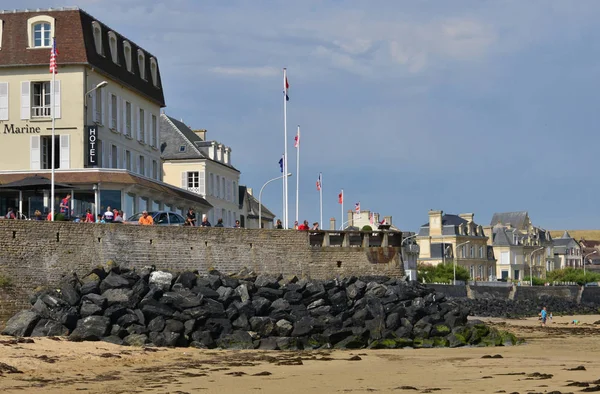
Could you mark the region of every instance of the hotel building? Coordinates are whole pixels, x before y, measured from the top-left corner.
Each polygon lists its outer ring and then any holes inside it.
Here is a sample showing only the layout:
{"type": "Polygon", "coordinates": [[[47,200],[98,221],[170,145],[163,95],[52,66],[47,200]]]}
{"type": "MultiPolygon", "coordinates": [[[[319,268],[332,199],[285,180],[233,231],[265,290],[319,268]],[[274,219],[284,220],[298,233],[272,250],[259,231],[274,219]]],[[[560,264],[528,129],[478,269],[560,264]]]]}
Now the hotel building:
{"type": "MultiPolygon", "coordinates": [[[[0,11],[0,185],[37,175],[50,178],[52,163],[52,118],[55,118],[55,156],[56,182],[70,186],[72,211],[77,215],[89,208],[99,213],[108,206],[122,208],[127,216],[143,210],[165,210],[183,213],[190,207],[205,212],[212,207],[201,195],[163,182],[159,132],[160,112],[165,103],[158,62],[154,55],[78,8],[63,8],[50,10],[0,11]],[[58,71],[54,85],[49,70],[52,36],[56,39],[58,71]]],[[[0,194],[0,216],[10,207],[16,207],[28,217],[37,209],[44,211],[50,208],[49,190],[21,192],[2,190],[0,194]]],[[[66,191],[56,191],[55,207],[66,191]]]]}

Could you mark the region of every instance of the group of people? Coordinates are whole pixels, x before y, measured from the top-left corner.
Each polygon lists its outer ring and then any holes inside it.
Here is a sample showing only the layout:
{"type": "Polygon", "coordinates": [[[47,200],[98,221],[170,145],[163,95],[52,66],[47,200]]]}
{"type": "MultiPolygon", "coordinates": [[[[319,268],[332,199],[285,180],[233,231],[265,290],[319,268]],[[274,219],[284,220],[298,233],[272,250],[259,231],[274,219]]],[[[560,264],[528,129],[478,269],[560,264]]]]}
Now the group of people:
{"type": "MultiPolygon", "coordinates": [[[[295,230],[304,230],[306,231],[311,230],[316,231],[320,230],[318,222],[314,222],[311,228],[309,225],[309,221],[305,220],[300,225],[297,220],[296,222],[295,220],[293,228],[295,230]]],[[[284,228],[280,219],[277,219],[275,227],[277,229],[282,229],[284,228]]]]}
{"type": "MultiPolygon", "coordinates": [[[[194,226],[203,227],[212,227],[211,223],[210,223],[206,214],[202,214],[202,221],[197,225],[196,215],[192,207],[187,212],[185,226],[189,226],[196,227],[194,226]]],[[[225,227],[222,218],[219,218],[214,226],[215,227],[225,227]]],[[[236,219],[233,228],[241,228],[240,221],[236,219]]]]}

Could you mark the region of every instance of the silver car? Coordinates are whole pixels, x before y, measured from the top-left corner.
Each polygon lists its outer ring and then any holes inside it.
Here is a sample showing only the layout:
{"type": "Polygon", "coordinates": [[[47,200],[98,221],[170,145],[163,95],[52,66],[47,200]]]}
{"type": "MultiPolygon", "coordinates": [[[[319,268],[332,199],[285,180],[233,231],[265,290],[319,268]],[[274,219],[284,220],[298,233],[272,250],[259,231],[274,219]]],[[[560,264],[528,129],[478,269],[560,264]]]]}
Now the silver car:
{"type": "MultiPolygon", "coordinates": [[[[149,216],[153,217],[154,225],[167,226],[184,226],[186,219],[181,215],[173,212],[159,211],[148,211],[149,216]]],[[[142,215],[141,212],[133,215],[126,220],[125,223],[130,224],[138,224],[139,220],[142,215]]]]}

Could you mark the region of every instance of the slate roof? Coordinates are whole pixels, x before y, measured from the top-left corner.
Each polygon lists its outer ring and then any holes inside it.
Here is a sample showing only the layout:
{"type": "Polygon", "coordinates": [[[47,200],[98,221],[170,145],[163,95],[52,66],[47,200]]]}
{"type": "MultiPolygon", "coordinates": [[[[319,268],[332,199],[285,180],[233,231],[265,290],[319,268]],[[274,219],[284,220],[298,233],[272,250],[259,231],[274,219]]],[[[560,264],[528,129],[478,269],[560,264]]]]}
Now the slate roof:
{"type": "Polygon", "coordinates": [[[165,102],[160,75],[160,69],[157,62],[157,87],[153,83],[151,75],[150,59],[153,55],[99,21],[86,12],[75,7],[62,9],[31,11],[0,11],[0,18],[3,22],[3,29],[0,62],[0,67],[17,67],[40,66],[48,67],[50,50],[45,48],[40,50],[28,48],[27,22],[29,18],[44,15],[55,18],[55,34],[59,55],[57,61],[60,75],[62,65],[87,65],[103,72],[163,107],[165,102]],[[92,22],[97,21],[101,26],[102,34],[103,56],[97,53],[94,41],[92,22]],[[117,37],[117,48],[119,64],[113,62],[110,50],[108,35],[108,31],[113,31],[117,37]],[[123,57],[123,43],[125,39],[131,44],[132,72],[127,71],[123,57]],[[141,79],[137,58],[138,48],[145,53],[145,79],[141,79]]]}
{"type": "Polygon", "coordinates": [[[203,141],[189,127],[182,122],[170,117],[165,114],[161,114],[160,119],[160,130],[161,152],[161,157],[166,160],[189,159],[205,159],[207,158],[194,143],[203,141]],[[185,146],[183,153],[180,149],[181,146],[185,146]]]}
{"type": "MultiPolygon", "coordinates": [[[[458,233],[457,227],[464,223],[465,225],[469,222],[462,218],[457,215],[449,214],[444,214],[442,217],[442,235],[457,235],[458,233]]],[[[429,223],[424,223],[421,227],[419,231],[419,236],[429,236],[429,223]]]]}
{"type": "Polygon", "coordinates": [[[512,232],[509,237],[509,235],[507,232],[506,228],[502,227],[496,227],[494,228],[493,237],[493,245],[496,246],[513,246],[514,244],[514,238],[512,232]]]}
{"type": "Polygon", "coordinates": [[[516,212],[494,213],[494,214],[490,223],[491,226],[494,226],[498,224],[505,225],[510,223],[512,227],[518,228],[520,229],[524,227],[527,221],[528,215],[528,211],[519,211],[521,212],[516,212]]]}
{"type": "MultiPolygon", "coordinates": [[[[257,199],[252,195],[248,193],[246,186],[238,185],[239,194],[239,206],[241,210],[243,208],[244,198],[248,198],[249,210],[246,214],[250,218],[258,218],[259,214],[259,203],[257,199]]],[[[261,212],[261,216],[266,219],[274,219],[276,215],[267,208],[262,204],[261,212]]]]}

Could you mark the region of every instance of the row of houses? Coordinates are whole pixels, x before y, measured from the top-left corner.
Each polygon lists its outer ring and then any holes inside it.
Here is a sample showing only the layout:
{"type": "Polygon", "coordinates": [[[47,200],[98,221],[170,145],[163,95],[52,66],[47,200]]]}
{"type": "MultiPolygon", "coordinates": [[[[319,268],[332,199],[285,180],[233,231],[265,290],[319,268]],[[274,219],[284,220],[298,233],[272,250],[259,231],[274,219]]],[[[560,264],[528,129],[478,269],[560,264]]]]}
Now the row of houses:
{"type": "Polygon", "coordinates": [[[526,211],[517,212],[495,213],[489,225],[483,226],[474,222],[474,213],[468,213],[456,215],[446,214],[442,211],[430,210],[429,221],[421,226],[415,238],[419,248],[418,263],[435,265],[451,261],[467,269],[472,279],[481,281],[506,280],[520,281],[527,277],[545,278],[547,272],[558,269],[583,267],[585,259],[586,265],[600,263],[600,249],[596,243],[576,240],[566,231],[560,238],[553,238],[548,230],[533,225],[526,211]]]}
{"type": "MultiPolygon", "coordinates": [[[[37,175],[50,178],[51,168],[56,169],[55,181],[61,186],[55,197],[55,208],[65,193],[72,194],[71,209],[74,215],[83,214],[88,209],[100,214],[107,206],[121,208],[127,216],[144,210],[153,211],[162,210],[183,214],[192,207],[198,215],[206,214],[212,223],[222,218],[225,226],[232,226],[238,219],[244,227],[272,227],[274,213],[262,206],[263,223],[258,223],[259,204],[250,187],[240,184],[241,171],[233,165],[231,148],[215,139],[207,138],[207,130],[194,130],[176,117],[167,116],[163,82],[157,57],[131,40],[79,8],[60,8],[0,12],[0,185],[37,175]],[[58,73],[53,76],[49,71],[52,38],[56,38],[58,73]]],[[[51,195],[48,190],[13,191],[0,189],[0,216],[10,208],[15,208],[25,216],[31,217],[36,210],[46,212],[51,206],[51,195]]]]}

